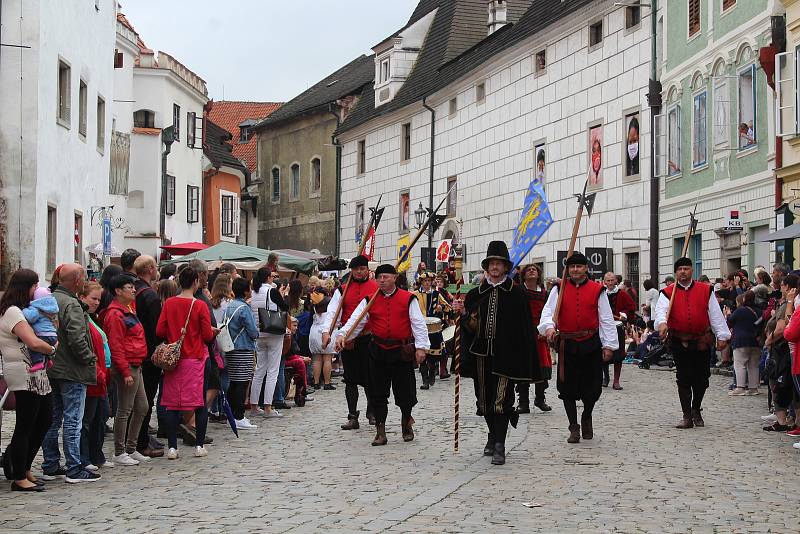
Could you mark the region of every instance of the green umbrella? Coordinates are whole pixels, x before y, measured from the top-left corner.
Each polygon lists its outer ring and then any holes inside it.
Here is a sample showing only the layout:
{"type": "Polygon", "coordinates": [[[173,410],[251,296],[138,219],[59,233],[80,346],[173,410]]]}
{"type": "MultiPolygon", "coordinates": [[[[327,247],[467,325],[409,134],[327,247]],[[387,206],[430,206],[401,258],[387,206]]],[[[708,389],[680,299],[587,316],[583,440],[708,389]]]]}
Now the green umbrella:
{"type": "MultiPolygon", "coordinates": [[[[226,262],[234,264],[238,269],[253,270],[265,264],[272,251],[228,242],[221,242],[208,248],[186,255],[162,262],[162,264],[179,263],[184,263],[196,258],[209,262],[226,262]]],[[[316,266],[315,261],[290,255],[282,252],[277,252],[279,266],[301,273],[309,275],[313,272],[316,266]]]]}

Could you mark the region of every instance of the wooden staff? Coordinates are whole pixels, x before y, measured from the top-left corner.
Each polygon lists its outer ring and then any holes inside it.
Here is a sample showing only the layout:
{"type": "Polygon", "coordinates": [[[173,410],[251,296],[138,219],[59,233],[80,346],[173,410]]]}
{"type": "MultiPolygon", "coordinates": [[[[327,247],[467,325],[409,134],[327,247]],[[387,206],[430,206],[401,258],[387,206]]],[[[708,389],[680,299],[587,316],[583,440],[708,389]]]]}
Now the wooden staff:
{"type": "MultiPolygon", "coordinates": [[[[441,202],[422,225],[404,253],[398,258],[395,264],[395,269],[404,262],[419,239],[422,237],[439,210],[447,199],[450,193],[455,186],[454,184],[444,197],[441,202]]],[[[372,295],[366,305],[344,337],[345,342],[351,336],[353,331],[356,327],[364,318],[375,301],[380,289],[379,287],[372,295]]]]}
{"type": "MultiPolygon", "coordinates": [[[[461,355],[461,323],[462,313],[457,313],[455,320],[454,347],[454,368],[455,372],[454,391],[454,454],[459,453],[459,433],[460,411],[460,377],[461,355]]],[[[456,259],[456,266],[457,282],[455,300],[462,300],[461,294],[462,276],[460,265],[461,263],[460,252],[456,259]]]]}
{"type": "MultiPolygon", "coordinates": [[[[697,220],[695,217],[696,207],[695,205],[695,211],[690,213],[690,220],[685,237],[685,241],[683,247],[681,257],[686,257],[688,250],[689,243],[696,228],[697,220]]],[[[670,296],[669,302],[664,321],[665,325],[667,323],[672,309],[677,287],[677,280],[673,285],[673,290],[670,296]]]]}
{"type": "MultiPolygon", "coordinates": [[[[582,194],[578,195],[578,207],[574,222],[570,243],[566,258],[567,259],[573,255],[583,214],[584,208],[590,213],[591,208],[587,204],[586,188],[588,184],[588,178],[582,194]]],[[[557,331],[558,319],[563,299],[564,289],[566,283],[568,272],[568,267],[566,264],[563,269],[561,284],[559,288],[556,306],[553,316],[553,322],[557,331]]],[[[558,364],[559,380],[564,381],[564,356],[559,353],[558,364]]]]}
{"type": "MultiPolygon", "coordinates": [[[[364,249],[369,238],[370,233],[375,225],[376,219],[382,198],[382,194],[381,194],[372,214],[367,228],[361,240],[356,257],[362,255],[364,249]]],[[[351,285],[349,280],[341,290],[341,294],[335,314],[327,332],[329,337],[331,336],[335,328],[336,323],[342,310],[346,295],[351,285]]],[[[352,278],[352,270],[350,275],[352,278]]]]}

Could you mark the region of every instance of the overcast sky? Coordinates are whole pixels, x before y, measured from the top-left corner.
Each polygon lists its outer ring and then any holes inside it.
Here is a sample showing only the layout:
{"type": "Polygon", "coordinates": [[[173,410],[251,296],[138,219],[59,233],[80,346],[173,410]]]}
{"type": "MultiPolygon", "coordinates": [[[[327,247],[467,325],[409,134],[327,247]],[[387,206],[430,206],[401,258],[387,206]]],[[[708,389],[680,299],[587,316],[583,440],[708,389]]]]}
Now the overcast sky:
{"type": "Polygon", "coordinates": [[[207,82],[210,97],[218,100],[287,101],[358,56],[371,53],[371,47],[404,26],[418,0],[229,0],[225,2],[206,0],[120,0],[123,11],[146,44],[153,50],[162,50],[172,55],[207,82]]]}

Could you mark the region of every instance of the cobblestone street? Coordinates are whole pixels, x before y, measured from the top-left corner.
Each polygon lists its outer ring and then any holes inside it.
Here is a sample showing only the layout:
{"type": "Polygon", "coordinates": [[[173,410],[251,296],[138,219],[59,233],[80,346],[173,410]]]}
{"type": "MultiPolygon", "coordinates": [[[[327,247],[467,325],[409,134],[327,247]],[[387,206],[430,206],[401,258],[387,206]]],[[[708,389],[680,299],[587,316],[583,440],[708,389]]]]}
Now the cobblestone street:
{"type": "MultiPolygon", "coordinates": [[[[419,394],[420,403],[415,410],[417,439],[408,445],[399,436],[399,411],[390,407],[388,447],[371,447],[372,428],[364,424],[358,432],[339,431],[345,407],[343,390],[318,392],[313,403],[286,412],[282,420],[257,420],[259,428],[236,439],[227,427],[211,424],[214,440],[205,459],[193,459],[187,446],[179,460],[156,459],[144,466],[105,470],[101,482],[79,486],[52,481],[43,495],[0,492],[0,531],[73,532],[468,532],[797,532],[800,485],[796,476],[776,478],[776,473],[797,471],[798,457],[789,437],[761,431],[759,416],[765,413],[766,396],[730,398],[725,395],[728,378],[715,375],[705,403],[706,428],[681,431],[672,428],[679,415],[672,373],[658,370],[642,371],[626,366],[623,372],[624,391],[605,390],[595,413],[595,440],[568,447],[566,418],[552,388],[547,393],[553,412],[525,415],[508,439],[508,464],[495,468],[481,454],[485,437],[482,420],[474,416],[471,380],[462,382],[461,453],[452,455],[452,379],[419,394]]],[[[2,444],[7,444],[13,428],[13,416],[6,414],[2,444]]]]}

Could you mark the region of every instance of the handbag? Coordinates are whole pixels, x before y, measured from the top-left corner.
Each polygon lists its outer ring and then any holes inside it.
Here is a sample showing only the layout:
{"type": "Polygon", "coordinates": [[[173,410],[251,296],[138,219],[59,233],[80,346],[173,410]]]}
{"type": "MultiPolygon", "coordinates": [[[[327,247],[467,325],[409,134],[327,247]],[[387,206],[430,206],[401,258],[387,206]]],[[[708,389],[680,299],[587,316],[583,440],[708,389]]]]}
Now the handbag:
{"type": "MultiPolygon", "coordinates": [[[[225,353],[234,350],[235,346],[234,341],[231,337],[229,330],[229,326],[230,322],[244,305],[241,305],[223,323],[219,328],[219,332],[216,338],[216,344],[218,349],[221,353],[225,353]]],[[[241,334],[242,329],[237,336],[241,334]]]]}
{"type": "Polygon", "coordinates": [[[182,345],[186,332],[192,309],[196,299],[193,298],[190,307],[184,326],[181,331],[181,336],[176,342],[168,344],[163,342],[157,346],[152,356],[152,363],[156,366],[165,371],[170,371],[176,368],[180,359],[182,345]]]}
{"type": "Polygon", "coordinates": [[[272,302],[271,289],[267,297],[268,305],[271,303],[276,307],[275,311],[268,308],[258,308],[258,314],[261,332],[277,335],[282,335],[286,333],[288,313],[277,308],[277,305],[272,302]]]}

